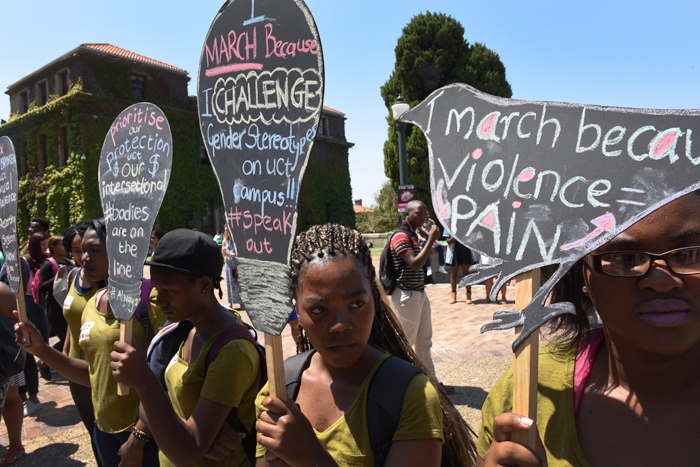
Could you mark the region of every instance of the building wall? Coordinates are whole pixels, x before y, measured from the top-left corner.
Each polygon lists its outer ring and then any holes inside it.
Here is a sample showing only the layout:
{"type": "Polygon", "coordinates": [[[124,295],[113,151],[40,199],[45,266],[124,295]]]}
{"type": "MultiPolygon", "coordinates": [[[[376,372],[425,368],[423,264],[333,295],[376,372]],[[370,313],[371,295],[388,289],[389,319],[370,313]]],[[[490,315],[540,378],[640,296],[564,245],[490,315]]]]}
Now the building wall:
{"type": "MultiPolygon", "coordinates": [[[[196,100],[187,94],[187,76],[128,60],[87,52],[68,55],[62,60],[30,76],[9,90],[12,112],[9,123],[0,126],[0,134],[9,136],[12,140],[18,157],[18,171],[20,176],[18,233],[23,237],[31,217],[46,217],[51,221],[53,233],[61,233],[68,226],[80,220],[102,216],[97,181],[97,173],[102,144],[111,124],[122,110],[133,104],[144,100],[158,105],[167,116],[173,135],[173,170],[169,187],[159,214],[156,227],[164,231],[182,227],[192,227],[207,231],[223,230],[224,218],[220,190],[208,160],[201,158],[201,138],[196,110],[196,100]],[[20,94],[26,89],[30,103],[37,100],[37,82],[47,81],[52,98],[45,106],[31,105],[28,112],[22,114],[20,94]],[[66,96],[59,96],[56,87],[56,73],[69,69],[71,90],[66,96]],[[132,96],[131,76],[135,73],[144,75],[145,97],[141,100],[132,96]],[[41,154],[43,145],[46,149],[45,156],[41,154]]],[[[355,227],[347,152],[352,145],[346,141],[344,126],[345,117],[341,114],[323,110],[323,134],[318,133],[300,192],[300,208],[299,225],[302,230],[313,224],[333,222],[355,227]]]]}

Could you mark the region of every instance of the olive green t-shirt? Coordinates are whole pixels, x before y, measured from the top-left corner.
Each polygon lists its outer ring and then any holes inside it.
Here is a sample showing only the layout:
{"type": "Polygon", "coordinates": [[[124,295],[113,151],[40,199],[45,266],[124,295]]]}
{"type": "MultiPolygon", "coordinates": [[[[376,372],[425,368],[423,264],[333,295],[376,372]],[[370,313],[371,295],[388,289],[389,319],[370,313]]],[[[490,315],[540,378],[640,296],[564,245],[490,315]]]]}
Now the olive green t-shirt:
{"type": "MultiPolygon", "coordinates": [[[[191,364],[182,359],[183,344],[166,368],[165,379],[171,403],[176,414],[184,419],[188,419],[194,411],[200,398],[203,397],[220,404],[238,409],[238,415],[246,428],[251,432],[255,421],[255,400],[259,387],[260,360],[258,352],[252,343],[244,339],[234,339],[223,346],[205,374],[205,364],[207,355],[219,334],[217,333],[205,342],[200,351],[198,358],[191,364]]],[[[219,462],[204,458],[198,462],[195,466],[249,466],[250,464],[242,444],[224,460],[219,462]]],[[[161,466],[174,466],[161,451],[160,456],[161,466]]]]}
{"type": "Polygon", "coordinates": [[[70,345],[69,356],[73,358],[83,359],[83,355],[78,344],[83,311],[87,303],[97,293],[97,287],[90,288],[86,293],[79,293],[76,287],[76,283],[79,279],[80,269],[78,272],[72,275],[74,279],[70,284],[69,290],[63,305],[63,313],[70,331],[70,345]]]}
{"type": "MultiPolygon", "coordinates": [[[[102,295],[98,293],[88,301],[82,314],[82,323],[78,339],[80,348],[88,363],[89,368],[92,397],[96,422],[100,430],[107,433],[119,433],[134,425],[139,419],[139,399],[137,393],[132,388],[127,396],[118,396],[117,391],[117,383],[112,374],[110,365],[112,361],[110,357],[115,342],[119,340],[120,334],[120,323],[112,313],[105,315],[98,311],[95,300],[102,295]]],[[[133,319],[133,340],[143,347],[144,339],[144,329],[138,320],[133,319]]]]}
{"type": "MultiPolygon", "coordinates": [[[[539,355],[538,378],[537,415],[536,423],[545,448],[549,467],[590,467],[579,444],[575,422],[573,382],[576,353],[576,348],[566,351],[556,351],[552,345],[547,345],[540,348],[539,355]]],[[[478,455],[483,459],[493,439],[493,419],[499,414],[512,412],[513,402],[513,365],[512,363],[490,391],[482,409],[482,423],[477,444],[478,455]]]]}
{"type": "MultiPolygon", "coordinates": [[[[384,353],[377,361],[367,375],[354,401],[345,413],[331,426],[323,432],[314,430],[320,442],[340,466],[374,466],[374,459],[367,428],[367,398],[370,380],[382,362],[391,355],[384,353]]],[[[443,416],[438,394],[426,375],[418,373],[411,381],[405,391],[399,423],[393,441],[438,438],[443,442],[443,416]]],[[[260,392],[256,400],[256,416],[259,421],[261,413],[267,409],[262,405],[262,401],[269,395],[269,388],[267,384],[260,392]]],[[[256,453],[257,458],[263,456],[266,450],[258,443],[256,453]]]]}
{"type": "Polygon", "coordinates": [[[158,333],[163,328],[165,323],[167,322],[167,318],[160,308],[156,305],[157,293],[158,293],[156,288],[152,287],[149,293],[148,313],[150,322],[153,330],[154,335],[158,333]]]}

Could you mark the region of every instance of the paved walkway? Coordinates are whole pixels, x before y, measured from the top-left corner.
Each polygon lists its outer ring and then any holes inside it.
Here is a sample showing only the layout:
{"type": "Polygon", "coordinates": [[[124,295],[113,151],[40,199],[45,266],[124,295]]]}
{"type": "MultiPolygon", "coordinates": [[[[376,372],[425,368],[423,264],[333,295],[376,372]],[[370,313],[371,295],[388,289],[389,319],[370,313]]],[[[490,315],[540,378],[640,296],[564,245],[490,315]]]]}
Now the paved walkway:
{"type": "MultiPolygon", "coordinates": [[[[507,304],[485,304],[484,286],[476,286],[472,288],[473,303],[469,304],[464,303],[465,293],[463,288],[457,293],[461,301],[455,304],[449,304],[450,294],[449,285],[427,285],[426,290],[431,302],[433,323],[433,358],[435,363],[448,362],[456,362],[478,358],[508,356],[512,354],[510,346],[513,339],[513,331],[494,331],[481,335],[479,330],[482,325],[490,321],[494,312],[503,309],[513,309],[515,293],[514,289],[509,289],[507,295],[509,300],[507,304]]],[[[47,382],[40,380],[40,398],[45,404],[33,417],[25,417],[23,427],[23,440],[27,441],[40,436],[47,436],[50,440],[64,432],[83,425],[79,418],[71,397],[66,380],[53,371],[53,381],[47,382]]],[[[283,344],[285,358],[295,354],[295,347],[288,327],[283,332],[283,344]]],[[[0,426],[0,445],[8,446],[5,426],[3,422],[0,426]]],[[[224,289],[224,302],[227,296],[224,289]]]]}

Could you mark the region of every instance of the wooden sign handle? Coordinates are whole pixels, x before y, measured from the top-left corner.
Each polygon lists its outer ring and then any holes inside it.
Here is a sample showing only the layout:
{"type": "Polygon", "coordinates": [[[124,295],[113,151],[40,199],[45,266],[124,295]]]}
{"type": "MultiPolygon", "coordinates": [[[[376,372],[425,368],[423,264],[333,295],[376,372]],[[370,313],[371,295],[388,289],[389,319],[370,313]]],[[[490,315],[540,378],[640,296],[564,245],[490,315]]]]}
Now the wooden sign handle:
{"type": "Polygon", "coordinates": [[[267,368],[269,387],[269,394],[283,401],[287,400],[286,388],[284,370],[284,363],[282,341],[282,335],[275,336],[265,333],[265,345],[267,364],[267,368]]]}
{"type": "MultiPolygon", "coordinates": [[[[22,266],[21,267],[21,260],[19,264],[20,272],[20,278],[19,287],[18,291],[16,295],[17,303],[17,309],[18,313],[19,321],[24,323],[28,322],[26,311],[25,295],[22,276],[21,272],[22,266]]],[[[29,332],[26,328],[21,328],[22,335],[28,345],[32,342],[30,342],[29,332]]]]}
{"type": "MultiPolygon", "coordinates": [[[[513,441],[535,451],[537,436],[535,427],[537,418],[538,361],[539,341],[539,329],[529,335],[515,351],[514,373],[513,413],[526,416],[534,421],[533,426],[525,432],[520,431],[513,434],[513,441]]],[[[515,310],[522,310],[528,305],[540,287],[540,268],[516,276],[516,293],[515,310]]],[[[522,326],[518,326],[515,330],[516,335],[520,333],[522,326]]]]}
{"type": "MultiPolygon", "coordinates": [[[[133,317],[129,321],[120,320],[120,341],[131,345],[132,341],[133,333],[133,317]]],[[[117,394],[121,396],[125,396],[129,394],[130,387],[129,386],[118,383],[117,394]]]]}

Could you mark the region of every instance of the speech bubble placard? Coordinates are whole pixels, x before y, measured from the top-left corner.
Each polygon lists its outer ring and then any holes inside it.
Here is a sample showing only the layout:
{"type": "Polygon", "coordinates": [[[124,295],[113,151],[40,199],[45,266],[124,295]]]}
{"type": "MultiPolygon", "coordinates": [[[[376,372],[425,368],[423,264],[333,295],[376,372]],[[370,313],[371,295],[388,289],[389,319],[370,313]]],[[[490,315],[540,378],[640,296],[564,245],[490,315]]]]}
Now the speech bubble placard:
{"type": "Polygon", "coordinates": [[[0,139],[0,238],[8,271],[9,284],[13,293],[17,294],[20,289],[20,269],[17,230],[18,192],[18,175],[15,150],[10,138],[3,135],[0,139]]]}
{"type": "Polygon", "coordinates": [[[198,108],[202,136],[222,192],[228,224],[236,249],[242,297],[255,328],[270,335],[279,335],[286,324],[292,309],[289,272],[289,259],[296,228],[298,194],[315,136],[323,105],[324,71],[320,38],[311,14],[302,0],[280,0],[276,1],[234,0],[224,5],[212,23],[202,50],[198,81],[198,108]]]}
{"type": "Polygon", "coordinates": [[[115,120],[105,138],[100,159],[98,181],[101,201],[107,229],[107,249],[109,260],[109,275],[108,296],[115,318],[126,321],[131,319],[140,301],[140,291],[143,267],[149,248],[151,232],[169,182],[172,163],[172,137],[168,121],[163,112],[155,105],[145,102],[132,105],[123,111],[115,120]]]}
{"type": "Polygon", "coordinates": [[[480,253],[500,260],[500,264],[472,266],[471,273],[460,285],[473,285],[495,276],[496,281],[490,296],[495,300],[498,290],[518,274],[547,265],[558,264],[558,269],[536,294],[525,310],[498,312],[484,329],[503,329],[524,325],[513,349],[543,323],[559,314],[576,312],[573,305],[564,302],[544,307],[546,298],[558,280],[580,259],[658,208],[700,187],[700,146],[693,148],[692,138],[700,134],[700,110],[637,109],[508,99],[489,95],[463,84],[453,84],[437,90],[421,103],[401,116],[400,121],[416,124],[423,130],[429,145],[432,201],[439,220],[457,240],[480,253]]]}

